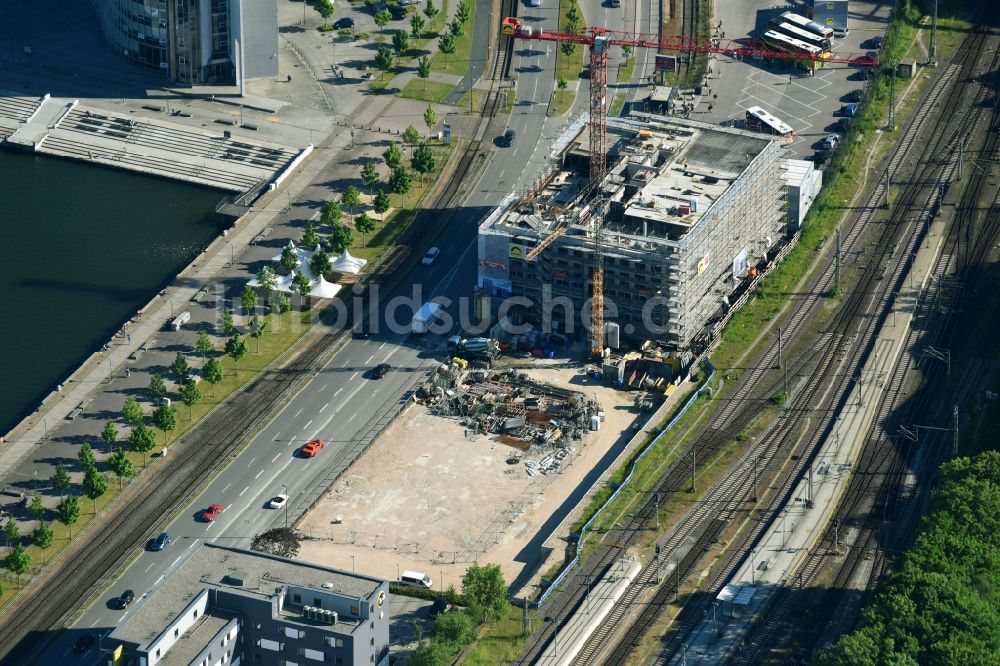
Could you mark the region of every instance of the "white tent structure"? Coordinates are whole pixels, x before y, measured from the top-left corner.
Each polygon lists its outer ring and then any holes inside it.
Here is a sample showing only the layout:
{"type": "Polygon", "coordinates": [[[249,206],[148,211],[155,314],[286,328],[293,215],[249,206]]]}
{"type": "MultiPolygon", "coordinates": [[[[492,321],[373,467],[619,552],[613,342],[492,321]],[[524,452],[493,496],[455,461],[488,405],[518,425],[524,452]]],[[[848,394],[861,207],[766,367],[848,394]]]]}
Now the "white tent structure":
{"type": "Polygon", "coordinates": [[[346,250],[339,257],[332,262],[332,270],[337,272],[355,275],[359,273],[363,267],[367,264],[367,260],[354,257],[346,250]]]}
{"type": "MultiPolygon", "coordinates": [[[[293,273],[286,276],[279,276],[276,290],[288,293],[297,293],[293,283],[293,279],[296,272],[301,272],[309,279],[313,286],[309,296],[316,298],[332,298],[343,288],[339,285],[330,283],[322,276],[314,276],[311,269],[311,259],[314,254],[322,249],[319,245],[312,251],[297,247],[293,242],[289,241],[288,246],[295,251],[298,261],[297,267],[293,273]]],[[[260,287],[259,282],[255,276],[247,283],[252,287],[260,287]]],[[[356,262],[360,260],[362,266],[368,262],[350,257],[345,250],[345,255],[356,262]]],[[[281,252],[272,258],[272,261],[279,262],[281,258],[281,252]]],[[[341,261],[343,255],[336,260],[341,261]]]]}

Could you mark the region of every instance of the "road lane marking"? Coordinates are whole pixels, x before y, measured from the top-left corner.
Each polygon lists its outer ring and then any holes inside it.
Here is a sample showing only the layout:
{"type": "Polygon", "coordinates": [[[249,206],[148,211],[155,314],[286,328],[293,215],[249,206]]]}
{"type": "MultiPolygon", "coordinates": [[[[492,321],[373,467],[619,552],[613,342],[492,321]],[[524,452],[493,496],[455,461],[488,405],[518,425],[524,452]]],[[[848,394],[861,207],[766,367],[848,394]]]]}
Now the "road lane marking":
{"type": "Polygon", "coordinates": [[[127,612],[126,612],[119,618],[116,624],[120,624],[124,619],[127,615],[127,612]]]}
{"type": "Polygon", "coordinates": [[[326,409],[328,409],[330,403],[328,402],[321,408],[320,412],[326,411],[326,409]]]}
{"type": "Polygon", "coordinates": [[[248,466],[248,469],[252,465],[255,460],[255,457],[253,457],[249,462],[247,466],[248,466]]]}
{"type": "Polygon", "coordinates": [[[183,557],[183,555],[179,555],[173,562],[170,566],[170,569],[174,567],[180,562],[183,557]]]}
{"type": "Polygon", "coordinates": [[[322,388],[321,387],[320,392],[324,391],[328,387],[328,383],[326,384],[324,384],[322,388]]]}
{"type": "Polygon", "coordinates": [[[370,363],[374,357],[374,355],[372,355],[367,359],[366,364],[370,363]]]}
{"type": "Polygon", "coordinates": [[[249,486],[248,486],[244,488],[239,495],[241,497],[249,488],[249,486]]]}
{"type": "Polygon", "coordinates": [[[206,527],[205,530],[208,531],[214,524],[214,522],[210,522],[206,527]]]}
{"type": "Polygon", "coordinates": [[[192,548],[196,545],[197,545],[197,539],[192,540],[192,541],[187,548],[188,550],[192,548]]]}
{"type": "Polygon", "coordinates": [[[303,427],[302,429],[304,430],[309,427],[313,420],[311,418],[303,427]]]}
{"type": "Polygon", "coordinates": [[[334,393],[334,397],[335,397],[341,393],[343,389],[343,387],[339,389],[334,393]]]}
{"type": "Polygon", "coordinates": [[[293,417],[293,418],[297,418],[302,411],[303,411],[304,407],[302,408],[300,408],[293,417]]]}
{"type": "Polygon", "coordinates": [[[383,342],[379,347],[379,350],[383,349],[388,343],[388,341],[385,341],[387,342],[383,342]]]}
{"type": "Polygon", "coordinates": [[[358,412],[355,412],[347,421],[348,423],[354,420],[355,417],[356,419],[357,413],[358,412]]]}
{"type": "Polygon", "coordinates": [[[349,381],[353,381],[360,373],[359,372],[355,372],[351,377],[349,381]]]}
{"type": "Polygon", "coordinates": [[[272,463],[276,462],[281,455],[282,454],[276,454],[274,458],[272,459],[272,463]]]}
{"type": "Polygon", "coordinates": [[[100,621],[99,617],[98,619],[94,621],[91,625],[89,625],[91,628],[97,625],[100,621]]]}
{"type": "Polygon", "coordinates": [[[262,469],[261,469],[254,478],[256,479],[260,477],[264,470],[262,469]]]}
{"type": "Polygon", "coordinates": [[[348,359],[349,360],[345,360],[341,367],[346,367],[350,364],[350,360],[348,359]]]}
{"type": "Polygon", "coordinates": [[[230,483],[225,486],[225,487],[222,491],[222,493],[225,493],[232,484],[230,483]]]}
{"type": "Polygon", "coordinates": [[[147,573],[154,565],[155,567],[155,562],[153,562],[145,569],[144,573],[147,573]]]}

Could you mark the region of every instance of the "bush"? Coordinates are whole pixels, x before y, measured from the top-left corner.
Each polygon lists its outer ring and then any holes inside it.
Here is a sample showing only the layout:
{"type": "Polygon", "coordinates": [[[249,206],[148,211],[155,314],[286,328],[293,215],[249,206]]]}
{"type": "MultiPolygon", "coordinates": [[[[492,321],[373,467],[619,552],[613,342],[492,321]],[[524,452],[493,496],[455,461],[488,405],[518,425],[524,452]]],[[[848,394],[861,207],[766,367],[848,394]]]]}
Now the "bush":
{"type": "Polygon", "coordinates": [[[334,29],[332,25],[324,24],[317,27],[317,30],[322,33],[325,33],[333,31],[334,29]]]}
{"type": "Polygon", "coordinates": [[[468,645],[474,640],[476,631],[475,622],[467,613],[461,611],[453,610],[439,615],[436,619],[434,627],[434,641],[446,645],[456,652],[468,645]]]}
{"type": "Polygon", "coordinates": [[[451,586],[443,593],[439,591],[431,589],[398,584],[390,582],[390,593],[396,595],[428,600],[435,600],[442,596],[446,597],[451,604],[465,606],[462,596],[451,586]]]}

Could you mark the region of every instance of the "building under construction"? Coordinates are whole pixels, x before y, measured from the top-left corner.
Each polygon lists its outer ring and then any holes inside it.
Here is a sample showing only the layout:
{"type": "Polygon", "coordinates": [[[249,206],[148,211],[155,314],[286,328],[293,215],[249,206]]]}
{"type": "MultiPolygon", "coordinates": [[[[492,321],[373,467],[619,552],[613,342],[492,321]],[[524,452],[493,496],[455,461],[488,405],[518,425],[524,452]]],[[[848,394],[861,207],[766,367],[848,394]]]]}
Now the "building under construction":
{"type": "Polygon", "coordinates": [[[542,176],[533,192],[521,197],[510,197],[480,224],[478,285],[481,295],[489,298],[493,318],[514,324],[529,323],[545,330],[585,339],[591,322],[590,303],[599,251],[602,256],[606,346],[617,347],[622,338],[659,340],[676,349],[689,348],[705,327],[723,316],[740,284],[768,259],[787,227],[782,176],[782,141],[758,133],[665,116],[642,114],[639,118],[609,119],[609,171],[598,184],[588,182],[587,124],[583,118],[553,147],[551,170],[542,176]]]}

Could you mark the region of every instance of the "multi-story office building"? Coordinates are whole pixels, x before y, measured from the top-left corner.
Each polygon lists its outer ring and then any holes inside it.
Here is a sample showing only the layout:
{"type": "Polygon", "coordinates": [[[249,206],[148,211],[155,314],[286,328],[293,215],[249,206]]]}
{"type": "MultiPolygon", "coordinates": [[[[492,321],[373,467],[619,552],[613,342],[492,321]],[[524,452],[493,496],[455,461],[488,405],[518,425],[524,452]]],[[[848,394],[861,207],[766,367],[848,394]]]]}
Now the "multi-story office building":
{"type": "Polygon", "coordinates": [[[388,581],[252,551],[203,544],[191,552],[150,595],[140,599],[116,629],[103,642],[116,664],[139,666],[215,666],[221,664],[287,666],[320,663],[339,665],[387,665],[389,652],[388,581]]]}
{"type": "Polygon", "coordinates": [[[782,143],[766,135],[694,121],[651,115],[642,120],[609,120],[609,137],[615,140],[607,173],[600,183],[588,183],[587,126],[552,156],[557,166],[532,194],[496,208],[480,225],[478,284],[481,294],[489,297],[493,316],[586,338],[598,245],[602,246],[605,319],[624,338],[657,340],[678,349],[688,349],[701,331],[728,309],[730,297],[759,262],[764,261],[787,229],[782,171],[782,143]],[[529,259],[533,249],[544,242],[544,249],[529,259]]]}
{"type": "Polygon", "coordinates": [[[278,71],[277,3],[273,0],[90,0],[104,35],[110,45],[124,56],[141,65],[161,71],[173,81],[194,85],[213,85],[236,84],[242,80],[276,76],[278,71]]]}

